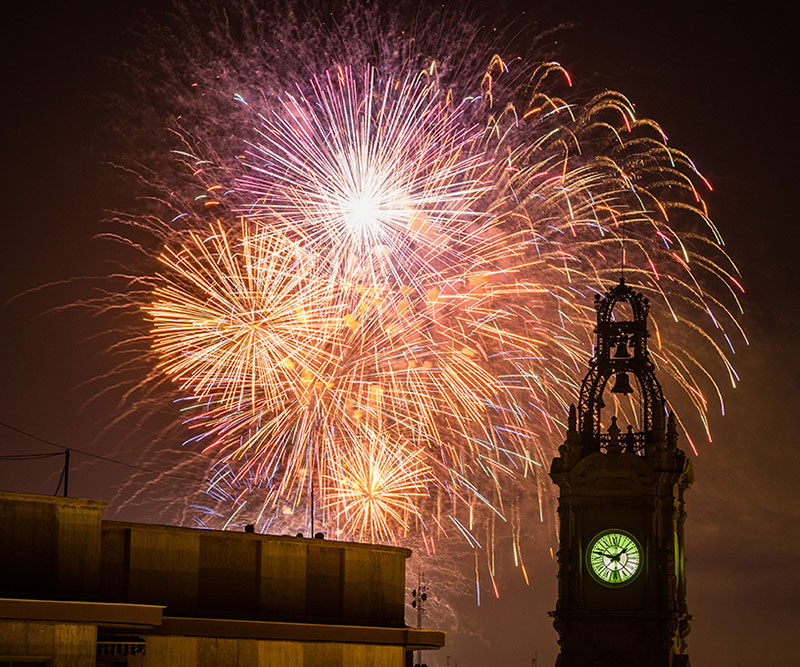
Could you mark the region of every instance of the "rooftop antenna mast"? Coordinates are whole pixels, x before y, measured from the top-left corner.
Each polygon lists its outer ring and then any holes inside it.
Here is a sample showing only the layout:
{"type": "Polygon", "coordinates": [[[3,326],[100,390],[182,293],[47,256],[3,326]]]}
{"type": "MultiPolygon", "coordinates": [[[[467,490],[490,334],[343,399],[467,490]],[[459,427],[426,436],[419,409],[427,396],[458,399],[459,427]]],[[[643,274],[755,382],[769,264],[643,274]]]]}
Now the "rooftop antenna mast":
{"type": "MultiPolygon", "coordinates": [[[[425,613],[425,604],[428,598],[428,586],[420,569],[418,567],[418,586],[412,592],[412,607],[416,609],[417,613],[417,626],[420,630],[422,626],[423,617],[425,613]]],[[[422,650],[417,651],[417,661],[414,667],[424,667],[422,661],[422,650]]],[[[448,660],[449,663],[449,655],[448,660]]]]}

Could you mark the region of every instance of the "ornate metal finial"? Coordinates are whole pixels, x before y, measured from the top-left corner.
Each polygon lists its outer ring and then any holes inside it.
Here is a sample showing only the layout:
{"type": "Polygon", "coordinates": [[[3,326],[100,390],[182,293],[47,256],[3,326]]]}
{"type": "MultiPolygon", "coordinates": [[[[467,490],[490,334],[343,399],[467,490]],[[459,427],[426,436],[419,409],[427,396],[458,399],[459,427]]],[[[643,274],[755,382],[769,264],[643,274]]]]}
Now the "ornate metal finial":
{"type": "MultiPolygon", "coordinates": [[[[657,440],[663,443],[664,417],[664,404],[663,393],[654,373],[654,367],[647,350],[649,301],[640,293],[635,291],[622,279],[603,296],[595,295],[597,318],[595,353],[581,387],[578,414],[579,431],[583,452],[600,451],[607,448],[611,433],[601,433],[601,411],[605,404],[602,397],[608,381],[614,375],[612,393],[629,394],[633,392],[631,377],[636,380],[641,397],[640,431],[634,432],[631,427],[622,439],[626,450],[645,455],[648,444],[657,440]],[[624,319],[620,308],[615,314],[615,306],[628,303],[631,319],[624,319]]],[[[617,427],[617,439],[619,442],[619,431],[617,427]]]]}

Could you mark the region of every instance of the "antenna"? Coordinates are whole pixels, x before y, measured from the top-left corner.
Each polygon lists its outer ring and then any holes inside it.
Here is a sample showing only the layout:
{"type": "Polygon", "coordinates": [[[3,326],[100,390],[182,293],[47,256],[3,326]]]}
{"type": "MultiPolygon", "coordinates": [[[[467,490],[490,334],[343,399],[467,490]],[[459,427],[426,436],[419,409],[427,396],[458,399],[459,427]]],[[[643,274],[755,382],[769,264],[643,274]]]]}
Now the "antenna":
{"type": "MultiPolygon", "coordinates": [[[[420,569],[418,568],[418,587],[412,591],[412,607],[416,609],[417,613],[417,628],[422,629],[422,619],[425,612],[425,603],[428,598],[427,592],[428,586],[420,569]]],[[[417,651],[417,661],[414,667],[424,667],[422,660],[422,649],[417,651]]],[[[449,655],[447,658],[449,663],[449,655]]]]}

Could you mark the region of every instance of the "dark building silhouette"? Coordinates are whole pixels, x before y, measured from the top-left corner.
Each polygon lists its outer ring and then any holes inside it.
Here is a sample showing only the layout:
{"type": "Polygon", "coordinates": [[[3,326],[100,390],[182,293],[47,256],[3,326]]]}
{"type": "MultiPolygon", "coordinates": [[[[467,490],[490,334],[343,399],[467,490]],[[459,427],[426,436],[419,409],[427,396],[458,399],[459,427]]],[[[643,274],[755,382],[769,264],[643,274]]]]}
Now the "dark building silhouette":
{"type": "Polygon", "coordinates": [[[240,532],[214,531],[101,520],[103,501],[0,492],[0,665],[24,664],[28,667],[93,667],[97,665],[143,667],[261,667],[266,665],[403,667],[410,663],[413,650],[440,648],[444,643],[444,632],[408,628],[405,624],[405,561],[411,551],[392,547],[240,532]]]}
{"type": "Polygon", "coordinates": [[[684,543],[684,493],[693,481],[692,465],[678,447],[675,416],[666,417],[665,403],[647,348],[648,300],[621,281],[603,297],[596,296],[597,322],[595,354],[581,388],[578,411],[571,405],[566,441],[552,463],[550,475],[559,488],[560,539],[557,608],[551,613],[559,638],[560,651],[556,667],[576,667],[628,665],[638,667],[688,667],[685,642],[691,617],[687,612],[684,543]],[[625,396],[638,393],[639,414],[635,424],[622,429],[615,416],[605,423],[601,421],[604,390],[613,375],[612,393],[625,396]]]}

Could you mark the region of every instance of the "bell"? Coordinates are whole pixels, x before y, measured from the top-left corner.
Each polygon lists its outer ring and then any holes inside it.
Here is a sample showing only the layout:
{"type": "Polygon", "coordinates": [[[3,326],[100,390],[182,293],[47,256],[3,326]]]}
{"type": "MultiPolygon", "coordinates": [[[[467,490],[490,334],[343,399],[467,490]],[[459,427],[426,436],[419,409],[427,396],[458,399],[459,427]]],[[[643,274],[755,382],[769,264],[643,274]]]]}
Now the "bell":
{"type": "Polygon", "coordinates": [[[616,374],[615,383],[610,392],[627,395],[633,392],[626,372],[620,372],[616,374]]]}
{"type": "Polygon", "coordinates": [[[629,358],[630,356],[627,343],[624,338],[618,342],[616,350],[614,354],[614,358],[629,358]]]}

